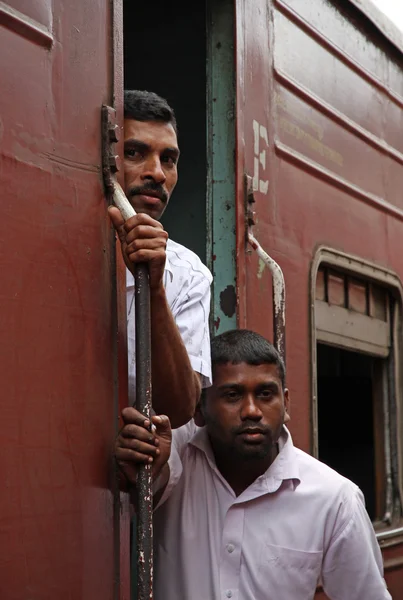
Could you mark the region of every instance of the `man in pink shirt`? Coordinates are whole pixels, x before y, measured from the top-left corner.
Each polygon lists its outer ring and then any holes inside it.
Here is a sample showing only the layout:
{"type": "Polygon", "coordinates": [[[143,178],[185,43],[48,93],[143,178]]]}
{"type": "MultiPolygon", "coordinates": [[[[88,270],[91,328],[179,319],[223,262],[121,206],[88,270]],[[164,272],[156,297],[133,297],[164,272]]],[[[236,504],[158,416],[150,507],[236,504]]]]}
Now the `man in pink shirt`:
{"type": "Polygon", "coordinates": [[[213,385],[204,392],[194,420],[172,432],[166,416],[153,416],[153,433],[148,421],[133,408],[123,410],[124,426],[116,441],[116,460],[131,484],[135,485],[138,463],[153,462],[156,507],[154,515],[155,600],[312,600],[319,580],[330,600],[390,600],[384,579],[381,553],[365,508],[363,496],[357,486],[317,460],[293,446],[291,436],[285,425],[288,420],[289,393],[285,385],[285,368],[275,348],[259,334],[246,330],[233,330],[217,336],[211,343],[213,385]]]}

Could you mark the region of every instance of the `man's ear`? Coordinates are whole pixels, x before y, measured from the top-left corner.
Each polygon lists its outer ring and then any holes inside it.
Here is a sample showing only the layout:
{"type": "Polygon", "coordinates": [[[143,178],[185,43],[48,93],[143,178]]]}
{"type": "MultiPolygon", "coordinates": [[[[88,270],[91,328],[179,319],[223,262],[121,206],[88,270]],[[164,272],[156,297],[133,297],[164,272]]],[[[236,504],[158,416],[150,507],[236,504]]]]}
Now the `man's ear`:
{"type": "Polygon", "coordinates": [[[284,394],[284,401],[285,411],[284,424],[288,423],[291,419],[290,414],[290,401],[289,390],[285,387],[284,394]]]}
{"type": "Polygon", "coordinates": [[[197,403],[194,417],[194,421],[197,426],[202,427],[205,425],[205,422],[203,414],[202,400],[201,400],[197,403]]]}

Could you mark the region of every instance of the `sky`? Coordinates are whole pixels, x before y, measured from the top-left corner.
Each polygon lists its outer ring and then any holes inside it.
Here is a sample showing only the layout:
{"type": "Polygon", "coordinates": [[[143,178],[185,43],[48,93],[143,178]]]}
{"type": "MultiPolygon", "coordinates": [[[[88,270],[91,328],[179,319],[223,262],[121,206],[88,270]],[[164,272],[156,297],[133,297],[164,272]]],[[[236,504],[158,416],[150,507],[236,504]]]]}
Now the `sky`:
{"type": "Polygon", "coordinates": [[[403,0],[372,0],[373,4],[375,4],[386,16],[390,18],[401,31],[403,31],[403,0]]]}

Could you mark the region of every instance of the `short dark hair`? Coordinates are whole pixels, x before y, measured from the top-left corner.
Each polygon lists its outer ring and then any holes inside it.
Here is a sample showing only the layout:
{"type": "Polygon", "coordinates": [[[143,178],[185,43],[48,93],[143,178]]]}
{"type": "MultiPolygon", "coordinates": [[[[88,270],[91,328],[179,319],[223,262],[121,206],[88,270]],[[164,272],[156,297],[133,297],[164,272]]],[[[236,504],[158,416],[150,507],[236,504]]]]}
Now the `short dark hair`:
{"type": "Polygon", "coordinates": [[[124,90],[124,117],[130,119],[141,121],[158,121],[172,124],[177,135],[177,125],[174,111],[165,99],[153,92],[137,90],[124,90]]]}
{"type": "Polygon", "coordinates": [[[283,389],[285,388],[285,365],[280,355],[276,349],[269,341],[259,334],[253,331],[245,329],[234,329],[218,335],[211,340],[211,359],[213,371],[217,365],[229,363],[238,364],[243,362],[250,365],[273,364],[277,367],[279,377],[281,381],[283,389]]]}

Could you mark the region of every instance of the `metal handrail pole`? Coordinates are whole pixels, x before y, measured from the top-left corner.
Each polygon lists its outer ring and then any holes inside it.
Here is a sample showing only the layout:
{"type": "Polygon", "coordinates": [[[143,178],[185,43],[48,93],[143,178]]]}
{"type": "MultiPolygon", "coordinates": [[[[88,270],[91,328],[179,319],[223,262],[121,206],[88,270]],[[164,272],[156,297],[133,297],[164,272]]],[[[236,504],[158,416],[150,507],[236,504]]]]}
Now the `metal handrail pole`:
{"type": "MultiPolygon", "coordinates": [[[[149,280],[148,267],[146,263],[140,263],[134,267],[135,293],[135,336],[136,358],[136,407],[139,412],[151,420],[152,398],[151,359],[151,321],[149,280]]],[[[152,600],[153,596],[153,504],[152,481],[152,465],[142,465],[139,470],[136,487],[137,546],[137,582],[138,600],[152,600]]],[[[113,184],[112,202],[120,211],[125,221],[136,214],[118,182],[114,179],[113,184]]]]}
{"type": "Polygon", "coordinates": [[[272,275],[273,283],[273,324],[274,344],[285,364],[285,304],[285,282],[282,270],[278,264],[263,249],[260,244],[250,230],[247,234],[247,239],[252,248],[256,251],[259,257],[270,270],[272,275]]]}

